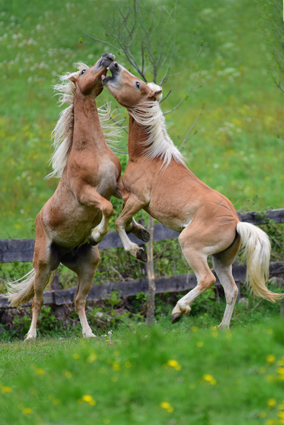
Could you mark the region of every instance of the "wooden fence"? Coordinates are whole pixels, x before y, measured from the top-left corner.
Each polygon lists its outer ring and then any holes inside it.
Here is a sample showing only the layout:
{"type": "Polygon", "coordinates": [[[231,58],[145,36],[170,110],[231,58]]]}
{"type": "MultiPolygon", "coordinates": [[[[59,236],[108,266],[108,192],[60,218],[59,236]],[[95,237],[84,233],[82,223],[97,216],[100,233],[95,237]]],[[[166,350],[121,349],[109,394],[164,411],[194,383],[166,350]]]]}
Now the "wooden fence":
{"type": "MultiPolygon", "coordinates": [[[[16,261],[27,262],[32,261],[34,248],[34,239],[2,239],[0,242],[0,263],[4,263],[16,261]]],[[[122,296],[136,295],[141,292],[148,293],[148,281],[146,278],[136,281],[127,281],[111,283],[107,283],[102,285],[93,285],[87,299],[89,301],[93,301],[98,300],[109,294],[111,291],[116,290],[122,296]]],[[[196,276],[192,273],[189,274],[158,278],[156,280],[156,293],[183,291],[191,289],[196,285],[196,276]]],[[[266,224],[268,220],[272,220],[276,223],[284,223],[284,208],[282,209],[272,210],[261,213],[256,212],[238,213],[240,220],[254,224],[266,224]]],[[[60,305],[73,303],[76,287],[63,290],[53,290],[44,292],[44,304],[61,306],[60,305]]],[[[178,237],[179,233],[169,229],[158,222],[154,228],[154,241],[160,241],[174,239],[178,237]]],[[[109,232],[99,245],[99,249],[115,248],[122,247],[121,240],[116,232],[109,232]]],[[[270,276],[280,276],[284,274],[284,262],[279,261],[270,263],[270,276]]],[[[245,280],[246,270],[246,266],[238,265],[233,267],[233,274],[237,284],[245,280]]],[[[9,308],[8,302],[6,298],[0,296],[0,308],[9,308]]],[[[130,234],[130,239],[134,242],[141,244],[141,240],[137,239],[134,235],[130,234]]],[[[220,284],[217,278],[216,286],[220,284]]]]}

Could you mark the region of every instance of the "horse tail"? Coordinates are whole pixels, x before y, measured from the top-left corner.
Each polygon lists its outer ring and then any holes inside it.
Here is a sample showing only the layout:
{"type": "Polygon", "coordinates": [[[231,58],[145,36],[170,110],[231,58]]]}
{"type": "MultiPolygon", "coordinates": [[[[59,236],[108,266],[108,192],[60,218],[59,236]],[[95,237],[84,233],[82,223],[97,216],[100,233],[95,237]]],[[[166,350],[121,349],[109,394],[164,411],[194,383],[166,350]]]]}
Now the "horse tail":
{"type": "Polygon", "coordinates": [[[271,247],[268,235],[259,228],[249,223],[239,222],[236,229],[241,238],[241,244],[244,249],[243,256],[247,258],[247,264],[246,283],[250,283],[251,288],[256,295],[265,299],[273,303],[277,300],[283,297],[283,295],[271,292],[266,286],[265,284],[269,277],[269,264],[271,247]]]}
{"type": "Polygon", "coordinates": [[[11,307],[18,307],[23,304],[29,301],[34,295],[34,286],[35,270],[33,269],[24,276],[18,280],[14,281],[4,282],[8,293],[5,295],[8,299],[11,307]]]}

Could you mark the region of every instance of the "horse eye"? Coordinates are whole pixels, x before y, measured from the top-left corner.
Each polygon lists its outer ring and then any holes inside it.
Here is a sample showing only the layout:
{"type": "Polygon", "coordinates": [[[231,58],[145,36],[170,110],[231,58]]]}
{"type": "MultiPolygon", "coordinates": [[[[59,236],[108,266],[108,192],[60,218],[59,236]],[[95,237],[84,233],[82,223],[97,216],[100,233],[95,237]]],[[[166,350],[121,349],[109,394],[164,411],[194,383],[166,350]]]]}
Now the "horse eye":
{"type": "Polygon", "coordinates": [[[140,82],[137,81],[136,84],[136,86],[139,90],[140,88],[140,82]]]}
{"type": "Polygon", "coordinates": [[[86,71],[86,69],[84,69],[81,71],[81,75],[83,75],[86,71]]]}

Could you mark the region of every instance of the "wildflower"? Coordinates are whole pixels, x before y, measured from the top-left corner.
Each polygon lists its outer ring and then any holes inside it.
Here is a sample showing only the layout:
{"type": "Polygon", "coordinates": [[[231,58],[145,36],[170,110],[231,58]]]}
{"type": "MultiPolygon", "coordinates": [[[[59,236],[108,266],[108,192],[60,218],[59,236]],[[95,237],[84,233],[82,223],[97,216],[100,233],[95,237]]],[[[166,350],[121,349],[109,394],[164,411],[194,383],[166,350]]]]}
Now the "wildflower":
{"type": "Polygon", "coordinates": [[[208,374],[207,374],[203,376],[204,381],[205,381],[211,384],[212,385],[216,385],[216,381],[213,377],[212,375],[208,374]]]}
{"type": "Polygon", "coordinates": [[[275,399],[274,398],[270,398],[267,402],[268,407],[272,407],[271,408],[275,407],[277,403],[275,399]]]}
{"type": "Polygon", "coordinates": [[[213,331],[212,334],[212,335],[215,339],[218,335],[218,332],[217,331],[213,331]]]}
{"type": "Polygon", "coordinates": [[[104,424],[109,424],[110,422],[110,420],[106,418],[105,420],[104,418],[104,424]]]}
{"type": "MultiPolygon", "coordinates": [[[[96,405],[96,402],[91,395],[83,395],[81,400],[83,401],[81,402],[85,402],[93,406],[96,405]]],[[[78,401],[79,403],[79,400],[78,401]]]]}
{"type": "MultiPolygon", "coordinates": [[[[273,332],[273,330],[272,329],[268,329],[267,332],[268,334],[272,334],[273,332]]],[[[267,179],[266,177],[265,179],[267,179]]],[[[268,179],[269,179],[269,178],[268,177],[268,179]]]]}
{"type": "Polygon", "coordinates": [[[80,358],[80,355],[76,353],[74,353],[73,356],[74,359],[76,360],[80,358]]]}
{"type": "Polygon", "coordinates": [[[193,332],[197,332],[198,328],[197,326],[193,326],[192,329],[193,332]]]}
{"type": "Polygon", "coordinates": [[[181,366],[179,364],[176,360],[169,360],[168,363],[168,365],[176,369],[177,370],[181,370],[181,366]]]}
{"type": "Polygon", "coordinates": [[[111,378],[112,382],[117,382],[118,378],[115,376],[111,378]]]}
{"type": "Polygon", "coordinates": [[[274,355],[273,354],[269,354],[271,355],[268,355],[266,359],[267,363],[271,364],[274,363],[275,363],[276,359],[274,355]]]}
{"type": "Polygon", "coordinates": [[[109,342],[109,340],[106,340],[106,342],[109,342]]]}
{"type": "Polygon", "coordinates": [[[2,387],[2,393],[11,393],[12,391],[13,390],[9,387],[7,386],[3,386],[5,387],[2,387]]]}
{"type": "Polygon", "coordinates": [[[87,361],[89,363],[94,363],[92,362],[96,361],[97,357],[95,353],[91,353],[88,358],[87,361]]]}
{"type": "Polygon", "coordinates": [[[284,419],[284,412],[280,411],[280,413],[279,411],[277,415],[280,419],[284,419]]]}
{"type": "Polygon", "coordinates": [[[197,342],[197,345],[198,347],[202,347],[204,345],[202,341],[198,341],[200,342],[197,342]]]}
{"type": "Polygon", "coordinates": [[[40,369],[36,369],[36,374],[40,375],[44,375],[45,373],[45,371],[43,369],[39,368],[40,369]]]}
{"type": "Polygon", "coordinates": [[[21,411],[24,412],[22,413],[26,415],[34,413],[32,412],[34,411],[30,408],[25,408],[21,411]]]}
{"type": "Polygon", "coordinates": [[[118,371],[120,370],[120,364],[119,363],[115,361],[112,366],[113,370],[118,371]]]}
{"type": "Polygon", "coordinates": [[[160,402],[160,407],[166,410],[170,413],[172,413],[174,410],[172,406],[171,407],[170,403],[166,402],[162,402],[161,404],[160,402]]]}
{"type": "Polygon", "coordinates": [[[71,372],[67,371],[64,371],[64,374],[66,378],[70,379],[72,376],[71,372]]]}

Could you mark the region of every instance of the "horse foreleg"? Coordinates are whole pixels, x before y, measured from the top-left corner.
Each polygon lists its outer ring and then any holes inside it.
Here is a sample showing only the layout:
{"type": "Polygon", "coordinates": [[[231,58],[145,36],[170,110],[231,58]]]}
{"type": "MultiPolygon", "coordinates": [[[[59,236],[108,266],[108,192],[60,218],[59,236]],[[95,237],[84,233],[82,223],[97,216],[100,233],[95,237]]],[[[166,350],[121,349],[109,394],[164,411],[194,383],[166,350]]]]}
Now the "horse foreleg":
{"type": "MultiPolygon", "coordinates": [[[[133,217],[129,219],[125,225],[125,229],[127,234],[132,233],[139,239],[140,239],[145,242],[148,242],[150,238],[150,234],[149,233],[143,226],[135,221],[134,217],[133,217]]],[[[117,189],[114,196],[115,196],[120,199],[123,199],[124,203],[123,208],[128,199],[130,195],[130,194],[125,188],[122,181],[121,177],[120,177],[117,183],[117,189]]]]}
{"type": "Polygon", "coordinates": [[[147,255],[143,248],[140,247],[136,244],[131,242],[127,234],[126,229],[129,224],[132,220],[134,215],[143,208],[144,204],[140,201],[132,193],[126,201],[122,212],[115,222],[115,226],[118,233],[121,239],[125,251],[129,253],[134,257],[144,262],[147,262],[147,255]]]}
{"type": "Polygon", "coordinates": [[[91,244],[94,245],[98,244],[103,238],[106,233],[107,233],[109,220],[113,213],[113,207],[111,203],[106,199],[101,196],[92,186],[86,185],[80,190],[79,202],[88,206],[98,209],[102,212],[102,219],[98,226],[93,229],[89,239],[91,244]]]}

